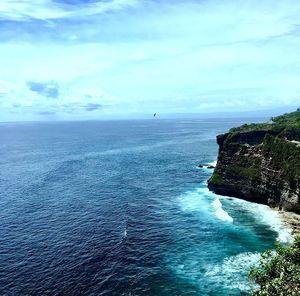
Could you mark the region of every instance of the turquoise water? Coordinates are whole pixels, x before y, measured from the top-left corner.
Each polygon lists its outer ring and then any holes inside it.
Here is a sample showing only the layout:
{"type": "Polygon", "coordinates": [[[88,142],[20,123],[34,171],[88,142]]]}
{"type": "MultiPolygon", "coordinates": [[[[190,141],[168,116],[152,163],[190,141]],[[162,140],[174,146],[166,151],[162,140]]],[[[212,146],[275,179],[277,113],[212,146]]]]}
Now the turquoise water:
{"type": "Polygon", "coordinates": [[[215,141],[215,136],[233,126],[240,125],[244,120],[161,120],[59,123],[0,124],[0,163],[0,295],[11,295],[227,295],[247,295],[250,288],[247,278],[248,269],[258,260],[260,252],[273,246],[276,239],[285,239],[285,232],[276,214],[266,207],[215,195],[207,190],[206,181],[212,172],[207,169],[199,169],[196,165],[215,161],[218,148],[215,141]]]}

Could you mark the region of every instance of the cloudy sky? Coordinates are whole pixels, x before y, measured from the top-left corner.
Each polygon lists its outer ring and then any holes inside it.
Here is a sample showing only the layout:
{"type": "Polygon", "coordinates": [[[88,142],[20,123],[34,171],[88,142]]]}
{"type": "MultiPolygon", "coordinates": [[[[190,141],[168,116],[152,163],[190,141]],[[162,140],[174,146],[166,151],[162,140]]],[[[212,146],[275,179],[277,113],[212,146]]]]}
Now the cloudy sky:
{"type": "Polygon", "coordinates": [[[275,1],[271,0],[229,0],[225,1],[211,0],[160,0],[0,0],[0,121],[14,120],[93,119],[127,117],[157,113],[199,113],[258,110],[300,105],[300,0],[275,1]]]}

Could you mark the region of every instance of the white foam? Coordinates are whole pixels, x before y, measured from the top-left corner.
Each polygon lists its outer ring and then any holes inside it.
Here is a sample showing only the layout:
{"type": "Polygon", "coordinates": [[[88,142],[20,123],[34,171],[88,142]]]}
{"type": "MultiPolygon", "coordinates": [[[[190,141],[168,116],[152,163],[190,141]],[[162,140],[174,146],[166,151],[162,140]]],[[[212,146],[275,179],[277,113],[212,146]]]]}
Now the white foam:
{"type": "MultiPolygon", "coordinates": [[[[293,237],[290,229],[288,229],[281,219],[279,213],[275,210],[271,209],[270,207],[266,205],[258,204],[239,199],[235,198],[231,198],[236,207],[237,205],[244,210],[250,212],[256,220],[260,222],[269,226],[273,230],[278,233],[278,240],[283,243],[289,242],[293,240],[293,237]]],[[[222,198],[228,198],[227,196],[222,198]]]]}
{"type": "Polygon", "coordinates": [[[287,227],[283,222],[280,217],[279,213],[276,211],[267,206],[261,205],[256,209],[253,207],[254,212],[261,221],[269,225],[270,225],[271,229],[272,229],[278,233],[278,240],[281,242],[286,243],[290,241],[292,241],[293,237],[292,238],[291,230],[287,228],[287,227]]]}
{"type": "Polygon", "coordinates": [[[232,256],[226,258],[219,264],[208,265],[206,269],[207,270],[205,274],[206,277],[210,278],[211,281],[216,282],[222,281],[224,283],[229,287],[243,291],[248,291],[255,288],[255,285],[249,282],[245,281],[245,274],[254,266],[258,264],[261,257],[260,253],[245,252],[232,256]]]}
{"type": "Polygon", "coordinates": [[[215,160],[213,161],[208,163],[208,166],[214,166],[215,167],[217,163],[217,160],[215,160]]]}
{"type": "MultiPolygon", "coordinates": [[[[293,241],[292,231],[285,224],[282,220],[278,211],[273,209],[266,205],[259,204],[236,198],[224,196],[221,196],[209,191],[210,190],[206,187],[202,188],[203,192],[207,195],[211,194],[210,195],[216,198],[220,198],[220,202],[224,199],[230,199],[233,204],[235,208],[239,207],[245,211],[249,211],[257,221],[267,225],[273,230],[279,234],[277,240],[283,243],[289,242],[293,241]]],[[[202,182],[202,186],[206,186],[206,182],[202,182]]]]}
{"type": "Polygon", "coordinates": [[[125,225],[125,229],[124,229],[123,233],[122,237],[123,235],[123,239],[126,239],[127,237],[127,225],[125,225]]]}
{"type": "Polygon", "coordinates": [[[234,218],[229,215],[222,207],[222,200],[227,199],[231,199],[232,207],[236,208],[238,207],[245,211],[250,213],[254,218],[258,222],[268,225],[271,229],[278,233],[278,241],[284,243],[292,241],[293,237],[290,229],[285,225],[280,216],[278,212],[270,208],[269,206],[246,201],[241,199],[222,196],[217,195],[209,190],[206,185],[206,182],[204,182],[201,184],[203,187],[188,192],[180,196],[180,202],[181,206],[184,211],[196,211],[209,212],[219,219],[228,222],[233,222],[234,218]]]}
{"type": "Polygon", "coordinates": [[[209,207],[209,204],[208,204],[206,199],[204,198],[207,192],[206,192],[205,188],[200,188],[187,192],[179,197],[180,203],[182,210],[187,211],[208,211],[209,207]]]}
{"type": "Polygon", "coordinates": [[[205,187],[196,189],[192,191],[187,192],[180,197],[180,202],[181,206],[184,211],[196,211],[205,212],[212,215],[217,218],[223,221],[229,222],[233,222],[233,218],[223,209],[222,204],[218,196],[208,190],[206,186],[205,187]]]}
{"type": "Polygon", "coordinates": [[[214,206],[215,212],[215,216],[221,220],[233,223],[233,218],[222,208],[222,204],[219,198],[216,198],[212,203],[213,208],[214,206]]]}
{"type": "Polygon", "coordinates": [[[200,167],[198,165],[198,168],[202,168],[203,170],[210,173],[210,175],[213,171],[213,168],[208,168],[212,166],[215,167],[217,163],[217,160],[214,161],[210,162],[209,162],[205,165],[200,166],[200,167]]]}
{"type": "MultiPolygon", "coordinates": [[[[221,286],[233,290],[239,290],[245,292],[247,292],[256,288],[255,284],[250,282],[247,278],[247,274],[251,268],[259,263],[260,258],[260,253],[256,252],[255,253],[249,252],[240,253],[236,255],[226,257],[218,262],[209,262],[211,261],[197,255],[202,251],[198,249],[197,245],[193,245],[189,247],[194,247],[185,252],[185,254],[175,254],[178,256],[171,256],[167,258],[168,266],[179,276],[193,282],[196,284],[202,285],[204,280],[207,285],[217,288],[221,286]]],[[[214,257],[214,253],[209,253],[210,251],[207,253],[214,257]]]]}
{"type": "Polygon", "coordinates": [[[267,224],[269,224],[272,229],[278,233],[278,240],[284,243],[291,241],[292,239],[291,231],[284,224],[279,215],[279,213],[266,206],[265,207],[261,207],[259,212],[258,213],[260,219],[267,224]]]}
{"type": "Polygon", "coordinates": [[[240,253],[236,255],[227,257],[223,260],[221,264],[216,265],[212,265],[212,267],[207,269],[206,275],[209,276],[215,276],[224,273],[230,274],[237,273],[246,272],[244,271],[248,270],[259,262],[261,255],[262,254],[258,253],[244,252],[245,253],[240,253]]]}

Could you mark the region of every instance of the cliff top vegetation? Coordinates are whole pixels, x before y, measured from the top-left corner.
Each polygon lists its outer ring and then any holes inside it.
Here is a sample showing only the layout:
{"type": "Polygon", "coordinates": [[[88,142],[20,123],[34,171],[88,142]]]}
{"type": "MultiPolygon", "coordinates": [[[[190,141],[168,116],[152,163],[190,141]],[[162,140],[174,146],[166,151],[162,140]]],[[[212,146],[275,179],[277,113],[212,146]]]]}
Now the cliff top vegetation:
{"type": "Polygon", "coordinates": [[[257,123],[245,124],[239,127],[233,128],[229,130],[229,133],[244,132],[249,132],[256,131],[260,130],[271,131],[278,134],[285,130],[298,129],[300,129],[300,109],[299,107],[296,111],[284,114],[276,117],[272,117],[269,122],[265,123],[257,123]]]}
{"type": "Polygon", "coordinates": [[[259,290],[253,293],[254,296],[285,295],[295,296],[300,295],[300,238],[298,235],[293,243],[286,246],[284,246],[278,243],[275,251],[270,250],[264,253],[262,256],[259,266],[255,267],[251,270],[249,275],[251,279],[259,285],[259,290]]]}

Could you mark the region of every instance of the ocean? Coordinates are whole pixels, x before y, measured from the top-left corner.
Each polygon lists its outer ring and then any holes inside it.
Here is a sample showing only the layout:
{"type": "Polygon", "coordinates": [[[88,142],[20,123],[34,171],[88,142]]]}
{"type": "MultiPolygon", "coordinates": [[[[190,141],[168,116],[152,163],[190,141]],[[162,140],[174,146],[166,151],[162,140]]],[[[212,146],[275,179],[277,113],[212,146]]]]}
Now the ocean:
{"type": "Polygon", "coordinates": [[[0,296],[23,295],[132,295],[154,296],[193,295],[205,296],[246,295],[255,287],[246,279],[250,267],[256,263],[261,252],[273,247],[277,239],[284,241],[288,235],[276,213],[267,207],[232,198],[218,196],[207,190],[206,182],[213,171],[197,165],[213,163],[217,157],[216,135],[250,120],[246,119],[164,120],[152,120],[28,123],[0,123],[0,296]]]}

